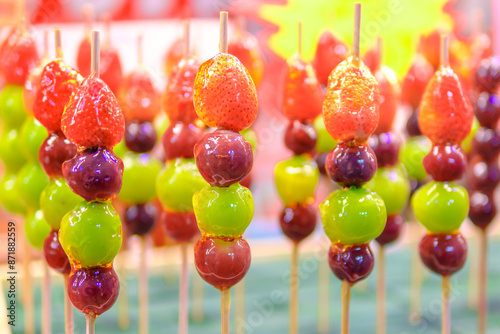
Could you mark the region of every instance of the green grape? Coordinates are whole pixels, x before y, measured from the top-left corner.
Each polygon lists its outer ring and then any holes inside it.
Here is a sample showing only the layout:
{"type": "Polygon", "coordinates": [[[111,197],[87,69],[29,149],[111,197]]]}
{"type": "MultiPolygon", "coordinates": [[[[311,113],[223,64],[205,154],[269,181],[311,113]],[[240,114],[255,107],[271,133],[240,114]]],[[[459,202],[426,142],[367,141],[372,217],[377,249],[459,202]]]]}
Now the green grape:
{"type": "Polygon", "coordinates": [[[48,137],[48,133],[45,127],[40,123],[33,117],[29,116],[25,121],[22,126],[19,139],[22,152],[26,158],[30,161],[39,161],[38,155],[39,149],[44,140],[48,137]]]}
{"type": "Polygon", "coordinates": [[[238,182],[228,187],[214,187],[208,186],[193,195],[193,206],[199,228],[203,235],[233,237],[238,237],[242,235],[250,223],[254,213],[254,207],[253,198],[251,192],[248,188],[241,186],[238,182]]]}
{"type": "Polygon", "coordinates": [[[24,87],[20,85],[10,84],[5,85],[0,94],[0,117],[4,123],[8,128],[12,128],[17,129],[21,126],[25,119],[27,115],[26,111],[24,107],[23,96],[23,91],[24,87]]]}
{"type": "Polygon", "coordinates": [[[480,126],[479,121],[474,117],[472,125],[471,130],[468,136],[462,141],[461,146],[465,153],[469,154],[472,148],[472,142],[474,138],[476,133],[480,126]]]}
{"type": "Polygon", "coordinates": [[[421,187],[413,194],[411,201],[411,205],[416,217],[426,228],[429,232],[437,234],[444,233],[453,233],[459,230],[460,226],[467,216],[469,209],[469,199],[467,191],[464,187],[453,183],[433,181],[421,187]]]}
{"type": "Polygon", "coordinates": [[[157,176],[160,171],[162,166],[161,162],[147,154],[139,154],[131,152],[127,152],[123,159],[124,167],[124,171],[122,183],[122,187],[119,194],[119,198],[128,203],[144,203],[152,201],[156,195],[156,188],[155,188],[157,176]]]}
{"type": "Polygon", "coordinates": [[[287,160],[279,162],[276,166],[274,171],[275,181],[278,193],[286,206],[289,206],[293,204],[311,202],[314,197],[314,192],[319,180],[319,171],[314,160],[312,160],[305,155],[297,155],[287,160]]]}
{"type": "Polygon", "coordinates": [[[383,200],[387,211],[387,215],[392,215],[401,212],[406,206],[408,202],[411,190],[409,180],[404,169],[401,165],[395,165],[397,166],[387,168],[383,167],[378,169],[375,175],[369,182],[364,185],[364,187],[377,193],[383,200]]]}
{"type": "Polygon", "coordinates": [[[328,132],[325,127],[322,115],[319,115],[315,120],[313,124],[317,132],[317,136],[316,149],[318,153],[322,153],[329,152],[335,148],[337,144],[336,142],[328,132]]]}
{"type": "Polygon", "coordinates": [[[168,127],[170,123],[169,119],[168,118],[164,112],[160,112],[155,118],[153,122],[153,125],[157,134],[158,134],[157,139],[157,143],[161,142],[162,138],[162,134],[165,132],[168,127]]]}
{"type": "Polygon", "coordinates": [[[345,245],[358,245],[367,243],[380,235],[384,229],[387,218],[387,214],[383,200],[376,193],[364,188],[351,187],[334,191],[324,202],[320,204],[320,210],[325,232],[331,241],[335,243],[341,243],[345,245]]]}
{"type": "Polygon", "coordinates": [[[423,158],[430,152],[431,148],[431,143],[426,137],[422,136],[418,136],[416,137],[410,137],[401,148],[399,158],[405,168],[407,172],[409,177],[416,179],[418,181],[422,181],[428,176],[423,165],[423,158]]]}
{"type": "Polygon", "coordinates": [[[19,199],[17,193],[17,185],[16,187],[17,179],[16,174],[12,173],[6,173],[0,183],[0,202],[2,205],[8,212],[17,214],[26,215],[26,208],[19,199]]]}
{"type": "Polygon", "coordinates": [[[26,159],[22,152],[22,151],[18,135],[18,130],[12,129],[3,132],[0,138],[0,158],[6,166],[7,170],[12,172],[16,172],[26,163],[26,159]]]}
{"type": "Polygon", "coordinates": [[[193,210],[193,197],[194,193],[198,192],[208,184],[198,172],[194,159],[178,159],[168,162],[164,169],[159,173],[156,184],[157,193],[158,197],[164,208],[177,212],[188,212],[193,210]]]}
{"type": "Polygon", "coordinates": [[[36,162],[28,162],[17,174],[17,181],[16,183],[18,195],[21,200],[29,209],[38,209],[40,204],[40,196],[42,192],[47,185],[49,181],[48,177],[45,173],[40,164],[36,162]]]}
{"type": "Polygon", "coordinates": [[[40,196],[40,207],[43,212],[45,218],[53,230],[58,230],[62,219],[65,214],[72,209],[84,199],[77,195],[68,186],[64,178],[51,180],[42,192],[40,196]]]}
{"type": "Polygon", "coordinates": [[[59,233],[59,240],[65,252],[72,262],[80,265],[85,268],[92,267],[101,266],[111,262],[118,253],[122,242],[122,230],[120,218],[115,209],[109,202],[89,202],[83,201],[72,210],[65,214],[61,222],[59,233]]]}
{"type": "Polygon", "coordinates": [[[24,226],[24,228],[27,239],[31,245],[37,249],[42,250],[43,248],[44,242],[51,229],[49,225],[44,218],[42,210],[37,210],[27,216],[24,226]]]}
{"type": "Polygon", "coordinates": [[[248,143],[250,143],[251,146],[253,151],[255,152],[258,143],[258,139],[256,134],[254,130],[250,128],[246,128],[248,129],[245,129],[240,133],[248,143]]]}
{"type": "Polygon", "coordinates": [[[113,148],[113,153],[121,159],[123,160],[127,152],[127,149],[124,138],[113,148]]]}

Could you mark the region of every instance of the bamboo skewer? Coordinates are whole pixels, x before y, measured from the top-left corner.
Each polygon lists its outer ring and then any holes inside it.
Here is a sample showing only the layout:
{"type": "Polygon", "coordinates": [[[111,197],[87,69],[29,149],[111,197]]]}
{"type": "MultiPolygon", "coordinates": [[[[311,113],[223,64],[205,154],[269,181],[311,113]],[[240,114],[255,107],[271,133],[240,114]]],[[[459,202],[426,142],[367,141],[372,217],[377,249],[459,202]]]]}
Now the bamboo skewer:
{"type": "Polygon", "coordinates": [[[330,291],[330,276],[331,274],[329,268],[328,261],[320,261],[319,265],[318,278],[318,333],[328,333],[329,329],[329,315],[330,301],[329,297],[330,291]]]}
{"type": "Polygon", "coordinates": [[[300,59],[302,55],[302,22],[299,22],[298,25],[298,55],[300,59]]]}
{"type": "Polygon", "coordinates": [[[183,20],[183,55],[184,57],[188,57],[189,56],[190,48],[190,24],[189,20],[183,20]]]}
{"type": "Polygon", "coordinates": [[[342,290],[341,295],[342,309],[341,332],[341,334],[349,334],[349,313],[351,294],[351,285],[348,281],[344,280],[342,282],[342,290]]]}
{"type": "Polygon", "coordinates": [[[86,334],[95,334],[95,322],[96,318],[94,316],[90,315],[86,315],[86,334]]]}
{"type": "Polygon", "coordinates": [[[33,283],[31,269],[31,250],[27,239],[23,237],[23,247],[24,257],[23,261],[24,273],[23,286],[24,284],[23,293],[23,297],[25,312],[25,334],[31,334],[35,333],[35,320],[34,316],[35,310],[33,296],[33,283]]]}
{"type": "MultiPolygon", "coordinates": [[[[421,289],[423,281],[423,268],[419,257],[418,248],[418,242],[414,240],[414,244],[412,241],[411,252],[411,261],[410,290],[410,296],[409,315],[409,319],[410,323],[416,323],[420,322],[421,318],[421,289]]],[[[411,231],[410,235],[414,236],[413,240],[414,239],[417,239],[420,233],[420,227],[419,223],[415,221],[411,221],[410,226],[411,231]]]]}
{"type": "Polygon", "coordinates": [[[230,333],[229,328],[229,322],[230,308],[231,300],[230,293],[230,289],[225,288],[221,290],[221,334],[228,334],[230,333]]]}
{"type": "Polygon", "coordinates": [[[199,275],[194,275],[193,282],[193,304],[192,317],[195,322],[202,322],[204,319],[204,308],[203,304],[204,286],[204,282],[199,275]]]}
{"type": "Polygon", "coordinates": [[[481,230],[480,233],[479,247],[480,251],[479,268],[479,280],[478,284],[479,288],[478,313],[478,334],[485,334],[487,326],[488,303],[487,288],[488,283],[487,266],[487,257],[488,241],[487,234],[486,230],[481,230]]]}
{"type": "Polygon", "coordinates": [[[64,275],[64,283],[65,283],[63,288],[64,292],[64,300],[65,322],[65,333],[68,334],[73,334],[74,332],[74,322],[73,311],[73,307],[68,295],[66,285],[67,287],[67,283],[68,275],[64,275]]]}
{"type": "Polygon", "coordinates": [[[235,287],[235,314],[236,334],[245,334],[245,329],[244,325],[239,325],[245,322],[246,313],[245,300],[245,279],[242,279],[235,287]]]}
{"type": "Polygon", "coordinates": [[[451,327],[450,306],[450,292],[451,288],[450,283],[450,277],[451,276],[447,275],[442,277],[442,334],[451,334],[451,327]]]}
{"type": "Polygon", "coordinates": [[[139,327],[139,334],[147,334],[149,330],[149,326],[148,297],[148,278],[147,255],[147,240],[143,237],[141,237],[140,259],[139,266],[139,278],[138,282],[139,286],[139,319],[138,323],[139,327]]]}
{"type": "Polygon", "coordinates": [[[298,278],[298,243],[293,243],[292,257],[291,260],[290,283],[290,290],[289,313],[289,334],[297,334],[298,332],[298,278]]]}
{"type": "Polygon", "coordinates": [[[93,32],[92,30],[91,49],[91,73],[94,73],[96,77],[100,76],[100,40],[99,32],[94,30],[93,32]]]}
{"type": "Polygon", "coordinates": [[[188,245],[187,242],[183,242],[180,244],[181,258],[180,285],[179,292],[179,334],[188,334],[188,316],[189,282],[188,259],[188,254],[187,249],[188,245]]]}
{"type": "Polygon", "coordinates": [[[42,334],[52,334],[51,327],[51,282],[49,268],[47,263],[44,263],[44,275],[43,279],[42,300],[42,334]]]}
{"type": "Polygon", "coordinates": [[[219,52],[222,53],[228,53],[228,12],[224,11],[223,11],[221,12],[220,13],[220,29],[219,48],[219,52]]]}
{"type": "Polygon", "coordinates": [[[353,47],[353,61],[356,66],[359,66],[360,62],[360,35],[361,13],[361,3],[355,3],[354,12],[354,26],[353,47]]]}
{"type": "Polygon", "coordinates": [[[386,294],[385,271],[385,253],[384,246],[380,246],[379,250],[378,259],[378,266],[377,289],[377,317],[376,315],[377,323],[377,334],[386,334],[386,308],[385,304],[386,300],[386,294]]]}
{"type": "Polygon", "coordinates": [[[126,330],[130,327],[129,313],[128,302],[127,285],[125,277],[125,266],[123,252],[119,252],[118,258],[115,262],[117,266],[118,275],[120,279],[120,284],[121,286],[118,297],[118,325],[121,330],[126,330]]]}

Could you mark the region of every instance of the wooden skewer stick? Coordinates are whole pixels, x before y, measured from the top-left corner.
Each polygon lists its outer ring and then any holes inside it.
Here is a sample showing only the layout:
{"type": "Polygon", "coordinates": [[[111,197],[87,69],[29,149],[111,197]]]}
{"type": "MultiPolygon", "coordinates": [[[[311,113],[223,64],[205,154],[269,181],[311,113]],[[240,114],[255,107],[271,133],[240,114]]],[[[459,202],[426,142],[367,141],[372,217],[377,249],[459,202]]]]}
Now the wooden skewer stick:
{"type": "Polygon", "coordinates": [[[441,65],[447,67],[449,66],[449,36],[445,34],[442,34],[441,37],[441,44],[440,61],[441,65]]]}
{"type": "Polygon", "coordinates": [[[302,22],[299,22],[298,25],[298,55],[300,59],[302,55],[302,22]]]}
{"type": "Polygon", "coordinates": [[[31,334],[35,333],[34,305],[33,296],[33,284],[31,269],[31,251],[30,246],[27,239],[23,237],[23,244],[24,258],[23,262],[24,272],[25,273],[23,281],[24,288],[23,295],[24,304],[25,312],[25,334],[31,334]]]}
{"type": "Polygon", "coordinates": [[[139,278],[138,282],[139,286],[139,333],[142,334],[147,334],[148,332],[149,317],[148,314],[148,278],[147,255],[147,240],[142,236],[141,241],[140,257],[139,270],[139,278]]]}
{"type": "Polygon", "coordinates": [[[95,320],[96,320],[95,316],[90,315],[86,315],[86,334],[95,334],[95,320]]]}
{"type": "Polygon", "coordinates": [[[183,242],[180,244],[181,258],[180,285],[179,292],[180,296],[179,301],[179,334],[188,334],[188,310],[189,288],[188,251],[188,246],[187,242],[183,242]]]}
{"type": "Polygon", "coordinates": [[[65,275],[64,278],[64,299],[65,321],[65,333],[68,334],[73,334],[74,332],[74,322],[73,311],[73,307],[68,295],[67,290],[67,285],[68,275],[65,275]]]}
{"type": "Polygon", "coordinates": [[[353,63],[357,66],[359,66],[360,60],[360,35],[361,13],[361,3],[355,3],[354,12],[354,25],[353,46],[353,63]]]}
{"type": "MultiPolygon", "coordinates": [[[[468,252],[467,256],[471,259],[476,259],[469,262],[468,274],[467,301],[467,307],[473,310],[478,310],[479,304],[479,286],[480,266],[481,256],[479,248],[480,248],[479,241],[477,247],[472,247],[472,245],[468,247],[468,252]]],[[[479,233],[483,233],[480,230],[479,233]]],[[[477,238],[480,239],[480,237],[477,238]]]]}
{"type": "Polygon", "coordinates": [[[418,236],[421,235],[421,226],[414,218],[413,213],[410,213],[412,217],[409,228],[410,228],[410,236],[412,236],[411,248],[410,285],[410,294],[409,317],[410,323],[414,324],[420,322],[421,318],[421,290],[423,282],[423,266],[419,257],[418,246],[418,236]]]}
{"type": "Polygon", "coordinates": [[[479,288],[478,327],[478,334],[485,334],[487,325],[488,304],[487,287],[488,282],[487,267],[487,255],[488,241],[487,234],[486,230],[481,230],[480,233],[479,247],[480,251],[479,270],[479,280],[478,284],[479,288]]]}
{"type": "Polygon", "coordinates": [[[228,288],[223,288],[221,291],[221,334],[230,334],[229,327],[230,306],[231,304],[230,289],[228,288]]]}
{"type": "Polygon", "coordinates": [[[138,59],[138,65],[141,66],[142,66],[143,62],[143,35],[141,32],[138,36],[137,41],[138,59]]]}
{"type": "Polygon", "coordinates": [[[330,307],[330,276],[331,274],[329,266],[325,256],[323,260],[319,262],[318,281],[318,333],[328,333],[330,325],[329,311],[330,307]]]}
{"type": "Polygon", "coordinates": [[[350,306],[351,290],[351,285],[348,281],[344,280],[343,279],[342,284],[341,301],[342,305],[342,309],[341,330],[341,334],[349,334],[349,310],[350,306]]]}
{"type": "Polygon", "coordinates": [[[385,253],[384,246],[380,246],[379,250],[378,259],[378,268],[377,275],[378,273],[377,282],[377,317],[376,315],[377,323],[377,334],[386,334],[386,308],[385,304],[386,300],[386,294],[385,271],[385,253]]]}
{"type": "Polygon", "coordinates": [[[42,334],[51,334],[51,291],[50,274],[48,264],[44,262],[44,276],[43,280],[42,299],[42,334]]]}
{"type": "Polygon", "coordinates": [[[184,57],[188,57],[189,56],[190,46],[190,24],[189,20],[183,20],[183,47],[184,45],[183,51],[183,55],[184,57]]]}
{"type": "Polygon", "coordinates": [[[246,332],[245,326],[239,324],[244,324],[246,315],[245,300],[245,279],[242,279],[235,287],[235,316],[236,334],[245,334],[246,332]]]}
{"type": "Polygon", "coordinates": [[[451,334],[451,327],[450,306],[450,292],[451,288],[450,283],[450,277],[451,276],[447,275],[442,277],[442,334],[451,334]]]}
{"type": "Polygon", "coordinates": [[[290,282],[290,290],[289,313],[289,334],[297,334],[298,332],[298,278],[298,243],[293,242],[293,246],[291,263],[290,282]]]}
{"type": "Polygon", "coordinates": [[[92,30],[91,43],[91,73],[94,73],[96,77],[99,77],[100,73],[100,57],[99,32],[94,30],[93,32],[92,30]]]}
{"type": "Polygon", "coordinates": [[[120,281],[120,289],[117,302],[118,306],[118,325],[121,330],[126,330],[130,327],[129,312],[128,298],[127,289],[127,283],[125,277],[125,257],[124,252],[122,249],[115,261],[120,281]]]}
{"type": "Polygon", "coordinates": [[[220,11],[220,29],[219,48],[219,52],[222,53],[228,53],[228,12],[224,11],[220,11]]]}
{"type": "Polygon", "coordinates": [[[56,58],[58,59],[62,59],[63,57],[62,40],[61,35],[61,31],[59,28],[55,28],[54,30],[55,38],[55,46],[56,58]]]}
{"type": "Polygon", "coordinates": [[[199,275],[194,275],[193,282],[193,304],[192,317],[195,322],[202,322],[204,318],[204,301],[203,303],[204,295],[204,282],[199,275]]]}
{"type": "Polygon", "coordinates": [[[43,45],[43,58],[48,59],[49,57],[49,32],[48,30],[44,30],[43,45]]]}

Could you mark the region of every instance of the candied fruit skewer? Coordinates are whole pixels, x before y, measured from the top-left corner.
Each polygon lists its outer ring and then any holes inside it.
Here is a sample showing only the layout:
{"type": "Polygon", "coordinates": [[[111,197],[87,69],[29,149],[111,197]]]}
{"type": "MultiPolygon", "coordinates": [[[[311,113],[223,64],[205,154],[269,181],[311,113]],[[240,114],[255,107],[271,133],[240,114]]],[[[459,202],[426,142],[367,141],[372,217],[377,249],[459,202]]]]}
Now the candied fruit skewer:
{"type": "MultiPolygon", "coordinates": [[[[404,219],[401,213],[407,206],[410,194],[410,184],[406,172],[398,160],[401,140],[393,129],[393,123],[398,106],[400,94],[399,86],[395,74],[390,68],[379,63],[372,72],[378,83],[380,92],[380,118],[379,123],[374,133],[368,141],[377,158],[377,170],[374,176],[366,186],[381,196],[386,207],[388,217],[383,231],[375,240],[379,245],[377,265],[377,333],[386,334],[386,304],[385,247],[399,237],[401,228],[404,224],[404,219]]],[[[382,42],[380,37],[377,41],[379,53],[376,57],[381,58],[382,42]]]]}
{"type": "Polygon", "coordinates": [[[113,260],[121,247],[122,239],[122,230],[120,218],[111,203],[121,189],[123,170],[123,162],[111,150],[122,139],[125,129],[125,118],[112,91],[99,77],[99,32],[93,30],[91,44],[91,73],[74,92],[65,106],[61,121],[62,131],[69,139],[80,147],[78,154],[63,164],[63,174],[73,192],[85,198],[62,218],[59,236],[61,246],[68,255],[72,269],[66,285],[69,297],[73,305],[87,317],[87,333],[94,333],[95,318],[112,307],[117,298],[119,290],[119,280],[113,268],[113,260]]]}
{"type": "MultiPolygon", "coordinates": [[[[122,109],[126,117],[125,134],[125,145],[129,150],[123,155],[124,165],[124,179],[119,197],[125,204],[123,222],[126,229],[130,234],[138,236],[141,240],[139,271],[139,310],[138,333],[147,333],[149,320],[148,307],[148,272],[146,264],[147,235],[154,227],[158,219],[159,214],[157,206],[153,202],[156,194],[155,185],[156,177],[161,167],[161,163],[152,156],[151,152],[157,142],[157,135],[152,122],[160,106],[159,95],[155,89],[151,77],[142,64],[143,53],[142,49],[143,35],[139,34],[137,39],[138,59],[138,67],[126,76],[118,97],[122,109]],[[144,178],[143,174],[149,175],[144,178]],[[139,187],[143,190],[138,192],[139,187]]],[[[126,299],[119,299],[123,303],[127,303],[126,299]]],[[[121,311],[127,307],[120,307],[121,311]]]]}
{"type": "Polygon", "coordinates": [[[440,66],[426,88],[419,110],[419,125],[422,132],[432,141],[433,145],[431,152],[424,158],[424,166],[428,174],[432,177],[433,181],[417,190],[411,200],[411,204],[417,219],[427,228],[428,232],[422,239],[419,246],[420,255],[423,262],[429,269],[442,276],[442,333],[447,334],[451,332],[450,310],[449,306],[450,288],[450,276],[461,269],[466,260],[467,252],[467,245],[465,239],[460,233],[459,228],[467,216],[469,207],[469,197],[466,189],[454,182],[462,177],[465,171],[466,159],[460,144],[468,135],[472,126],[473,114],[472,109],[462,90],[458,77],[449,66],[448,45],[448,35],[443,35],[441,41],[440,66]]]}
{"type": "Polygon", "coordinates": [[[479,276],[478,283],[478,333],[484,334],[486,330],[488,308],[487,287],[487,255],[488,241],[487,234],[489,226],[494,220],[497,213],[497,208],[494,198],[495,189],[500,181],[498,177],[498,157],[500,153],[500,133],[497,127],[500,116],[500,101],[497,90],[500,85],[500,57],[491,57],[481,61],[475,73],[474,80],[474,87],[479,95],[474,107],[475,115],[481,126],[477,131],[472,142],[472,150],[469,156],[472,167],[468,169],[466,178],[468,189],[470,193],[470,206],[469,217],[473,224],[480,229],[479,276]],[[476,166],[484,166],[484,168],[476,168],[476,166]]]}
{"type": "Polygon", "coordinates": [[[311,64],[305,62],[301,59],[302,33],[301,35],[302,25],[299,21],[298,28],[298,53],[287,60],[287,65],[283,88],[283,111],[289,120],[289,124],[285,133],[285,145],[293,152],[293,157],[277,164],[274,173],[276,186],[279,194],[284,203],[284,207],[279,218],[280,226],[284,235],[292,241],[292,249],[290,277],[289,326],[289,333],[298,333],[298,290],[299,280],[297,267],[299,259],[298,252],[299,244],[314,231],[316,224],[316,211],[312,204],[314,197],[314,192],[319,179],[319,171],[313,157],[317,136],[312,121],[320,114],[323,100],[323,91],[311,64]]]}
{"type": "Polygon", "coordinates": [[[355,3],[355,14],[353,55],[339,64],[330,75],[325,99],[323,105],[323,116],[326,128],[338,145],[327,155],[325,167],[331,179],[340,184],[343,188],[332,193],[319,205],[325,232],[332,243],[328,255],[329,265],[333,272],[342,282],[342,311],[341,334],[349,334],[349,310],[351,286],[369,275],[374,265],[373,255],[369,246],[369,242],[380,235],[384,228],[387,217],[387,213],[384,202],[378,194],[361,186],[371,180],[377,169],[376,155],[366,142],[378,126],[380,95],[377,81],[359,57],[359,48],[361,9],[361,3],[355,3]]]}
{"type": "Polygon", "coordinates": [[[221,333],[229,334],[229,318],[230,296],[229,289],[241,280],[249,269],[251,258],[249,245],[242,236],[252,219],[254,209],[253,200],[250,190],[238,184],[250,172],[253,162],[252,146],[238,133],[252,125],[257,115],[258,104],[255,86],[249,73],[237,58],[227,53],[227,12],[221,12],[221,27],[219,49],[220,53],[203,63],[198,70],[194,86],[194,102],[196,113],[205,124],[218,128],[215,132],[207,134],[195,147],[195,161],[201,176],[211,184],[193,195],[193,207],[202,236],[195,246],[195,264],[199,274],[207,282],[221,291],[221,333]]]}

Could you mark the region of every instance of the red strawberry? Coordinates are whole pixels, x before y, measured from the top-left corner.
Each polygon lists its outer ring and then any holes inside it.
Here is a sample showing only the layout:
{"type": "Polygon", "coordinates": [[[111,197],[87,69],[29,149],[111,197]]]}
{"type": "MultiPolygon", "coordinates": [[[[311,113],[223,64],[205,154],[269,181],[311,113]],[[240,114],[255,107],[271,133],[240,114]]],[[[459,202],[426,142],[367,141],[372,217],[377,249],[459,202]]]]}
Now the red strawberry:
{"type": "Polygon", "coordinates": [[[374,74],[379,86],[380,98],[380,105],[379,109],[380,117],[378,125],[375,131],[376,134],[390,132],[391,130],[398,106],[400,97],[400,89],[396,75],[388,66],[382,66],[374,74]]]}
{"type": "Polygon", "coordinates": [[[36,94],[35,102],[33,108],[33,112],[36,119],[50,131],[54,132],[61,130],[61,119],[65,106],[68,102],[72,94],[78,87],[83,78],[77,71],[65,63],[61,60],[54,60],[47,64],[43,70],[40,80],[40,86],[36,94]]]}
{"type": "Polygon", "coordinates": [[[33,37],[24,26],[19,26],[12,29],[9,34],[5,39],[0,48],[0,71],[5,78],[5,82],[14,84],[23,85],[28,75],[38,64],[40,60],[37,50],[36,43],[33,37]]]}
{"type": "Polygon", "coordinates": [[[258,102],[256,89],[250,74],[237,58],[228,54],[220,53],[202,64],[198,71],[194,85],[194,103],[196,112],[202,121],[209,126],[221,128],[238,132],[251,126],[256,118],[258,110],[258,102]]]}
{"type": "Polygon", "coordinates": [[[327,86],[328,82],[328,77],[338,64],[344,60],[348,55],[348,48],[329,31],[324,31],[318,42],[315,58],[313,62],[313,65],[316,71],[318,79],[323,86],[327,86]]]}
{"type": "Polygon", "coordinates": [[[193,101],[193,88],[197,72],[200,66],[200,62],[194,58],[185,58],[180,61],[171,71],[164,94],[163,101],[163,108],[172,123],[181,122],[188,124],[193,122],[198,117],[195,111],[193,101]]]}
{"type": "Polygon", "coordinates": [[[434,71],[432,65],[422,55],[418,54],[415,57],[413,62],[402,83],[402,92],[401,101],[410,105],[413,109],[418,108],[428,82],[432,78],[434,71]]]}
{"type": "Polygon", "coordinates": [[[148,72],[141,68],[138,68],[125,77],[119,91],[118,98],[122,109],[125,116],[128,121],[136,120],[142,122],[151,122],[160,109],[160,97],[154,86],[152,79],[148,72]]]}
{"type": "Polygon", "coordinates": [[[77,56],[77,67],[80,72],[82,76],[86,77],[90,74],[91,54],[91,43],[89,37],[85,37],[81,42],[78,49],[77,56]]]}
{"type": "Polygon", "coordinates": [[[233,55],[239,59],[249,72],[256,86],[258,87],[264,72],[264,65],[258,43],[257,39],[252,35],[244,31],[240,31],[237,37],[231,40],[228,44],[228,53],[233,55]]]}
{"type": "Polygon", "coordinates": [[[316,73],[311,65],[301,60],[295,56],[288,60],[283,90],[283,111],[286,116],[292,120],[296,119],[302,122],[307,120],[312,121],[321,113],[324,96],[323,90],[316,77],[316,73]]]}
{"type": "Polygon", "coordinates": [[[164,70],[166,75],[169,76],[173,68],[180,62],[183,57],[184,49],[184,41],[182,38],[178,38],[170,47],[165,57],[164,64],[164,70]]]}
{"type": "Polygon", "coordinates": [[[102,147],[110,149],[121,141],[125,130],[125,118],[119,106],[117,99],[107,85],[101,79],[92,75],[85,79],[77,91],[73,94],[64,111],[61,123],[63,132],[69,140],[80,146],[89,147],[102,147]]]}

